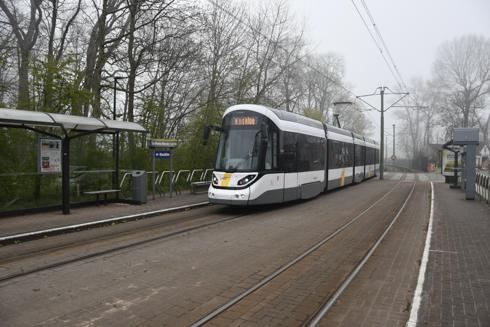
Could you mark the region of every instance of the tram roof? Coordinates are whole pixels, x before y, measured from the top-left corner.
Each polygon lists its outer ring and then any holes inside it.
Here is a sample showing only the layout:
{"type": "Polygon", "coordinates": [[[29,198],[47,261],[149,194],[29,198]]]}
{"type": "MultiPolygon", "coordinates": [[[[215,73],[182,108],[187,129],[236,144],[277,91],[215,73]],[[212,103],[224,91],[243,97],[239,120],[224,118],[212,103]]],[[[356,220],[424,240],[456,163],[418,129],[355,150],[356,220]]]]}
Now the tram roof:
{"type": "Polygon", "coordinates": [[[50,113],[44,112],[13,109],[8,109],[0,108],[0,126],[7,127],[55,127],[64,129],[66,131],[90,132],[99,133],[108,133],[120,131],[128,131],[146,133],[146,129],[136,123],[111,120],[107,120],[91,117],[50,113]]]}
{"type": "Polygon", "coordinates": [[[274,113],[278,118],[282,120],[289,121],[302,124],[309,126],[318,128],[323,129],[323,126],[321,122],[317,120],[306,117],[299,114],[294,113],[283,110],[275,109],[266,107],[268,109],[274,113]]]}

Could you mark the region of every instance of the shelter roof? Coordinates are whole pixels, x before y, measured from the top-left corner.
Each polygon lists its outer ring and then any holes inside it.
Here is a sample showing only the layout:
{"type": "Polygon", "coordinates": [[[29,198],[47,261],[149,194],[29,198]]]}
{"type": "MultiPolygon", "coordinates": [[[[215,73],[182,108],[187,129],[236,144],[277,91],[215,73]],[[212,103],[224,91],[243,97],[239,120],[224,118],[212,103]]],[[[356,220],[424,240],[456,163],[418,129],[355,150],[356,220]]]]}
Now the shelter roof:
{"type": "Polygon", "coordinates": [[[146,133],[146,129],[136,123],[111,120],[105,120],[97,118],[72,115],[57,114],[44,112],[13,109],[4,109],[0,108],[0,126],[13,127],[57,127],[62,128],[67,132],[71,131],[86,132],[93,132],[108,133],[120,131],[129,131],[146,133]]]}

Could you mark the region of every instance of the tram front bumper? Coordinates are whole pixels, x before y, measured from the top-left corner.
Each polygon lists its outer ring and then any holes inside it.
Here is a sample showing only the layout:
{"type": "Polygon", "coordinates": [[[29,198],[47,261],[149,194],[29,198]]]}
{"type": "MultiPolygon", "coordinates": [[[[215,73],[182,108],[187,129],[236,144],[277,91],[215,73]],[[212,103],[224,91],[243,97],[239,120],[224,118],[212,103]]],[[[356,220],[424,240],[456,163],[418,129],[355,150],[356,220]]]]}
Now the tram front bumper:
{"type": "Polygon", "coordinates": [[[214,188],[212,184],[208,191],[208,198],[210,203],[222,204],[231,205],[247,205],[249,197],[250,191],[248,187],[244,189],[236,190],[224,189],[220,189],[214,188]]]}

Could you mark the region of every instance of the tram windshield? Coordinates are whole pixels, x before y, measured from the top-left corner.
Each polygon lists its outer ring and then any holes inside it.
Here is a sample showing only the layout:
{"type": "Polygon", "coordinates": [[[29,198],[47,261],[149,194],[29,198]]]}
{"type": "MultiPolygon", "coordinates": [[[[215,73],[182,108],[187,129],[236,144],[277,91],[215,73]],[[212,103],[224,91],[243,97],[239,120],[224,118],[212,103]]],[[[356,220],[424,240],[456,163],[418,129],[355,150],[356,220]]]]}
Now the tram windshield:
{"type": "Polygon", "coordinates": [[[259,161],[262,133],[260,127],[260,120],[258,116],[246,115],[230,115],[224,118],[223,130],[220,138],[215,170],[222,170],[230,172],[249,171],[257,171],[259,167],[259,161]]]}

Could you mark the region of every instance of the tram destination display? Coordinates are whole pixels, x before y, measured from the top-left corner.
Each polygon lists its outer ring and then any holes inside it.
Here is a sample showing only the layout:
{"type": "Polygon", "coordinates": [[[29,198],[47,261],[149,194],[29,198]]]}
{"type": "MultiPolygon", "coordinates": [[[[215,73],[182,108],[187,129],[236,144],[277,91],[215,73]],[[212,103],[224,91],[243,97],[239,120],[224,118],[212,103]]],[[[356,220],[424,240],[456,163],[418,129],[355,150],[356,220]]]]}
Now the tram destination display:
{"type": "Polygon", "coordinates": [[[233,116],[231,120],[231,125],[234,126],[253,126],[257,125],[257,117],[253,116],[233,116]]]}
{"type": "Polygon", "coordinates": [[[62,140],[50,138],[42,137],[39,140],[39,164],[38,169],[40,173],[59,173],[62,171],[61,152],[62,140]]]}

